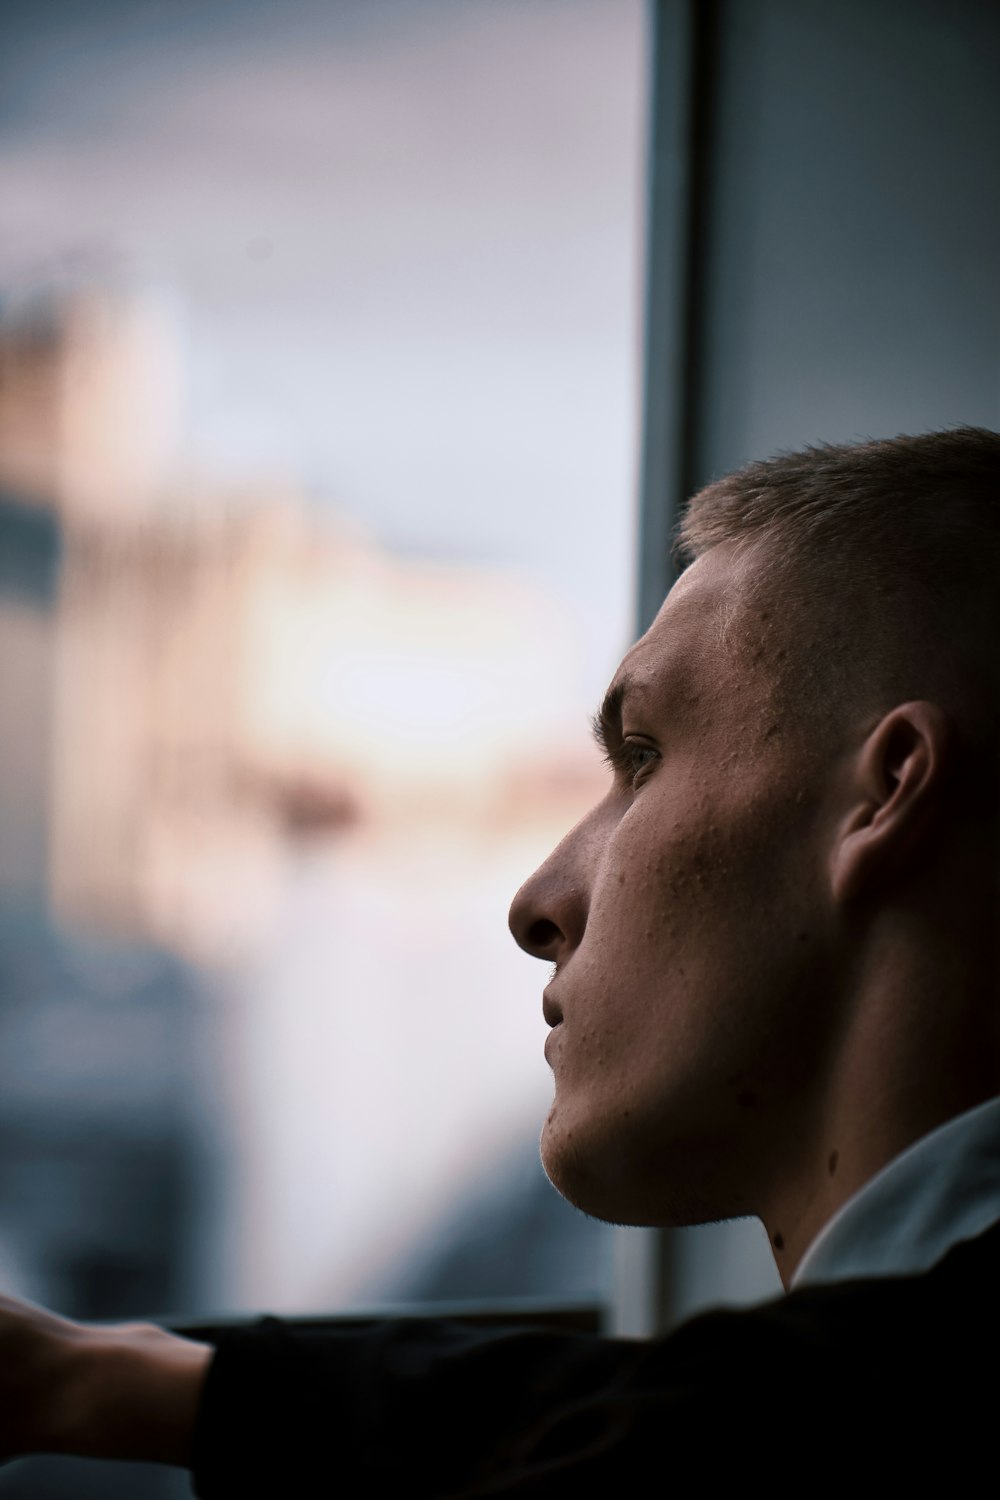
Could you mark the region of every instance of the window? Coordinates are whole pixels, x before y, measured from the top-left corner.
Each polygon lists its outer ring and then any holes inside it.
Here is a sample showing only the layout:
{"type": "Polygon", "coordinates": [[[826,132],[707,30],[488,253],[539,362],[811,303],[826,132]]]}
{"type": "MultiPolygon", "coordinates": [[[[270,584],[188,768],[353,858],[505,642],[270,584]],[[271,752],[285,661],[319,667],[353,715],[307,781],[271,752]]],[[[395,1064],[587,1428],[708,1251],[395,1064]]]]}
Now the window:
{"type": "Polygon", "coordinates": [[[403,1298],[603,1297],[611,1275],[607,1233],[564,1206],[541,1178],[535,1141],[551,1088],[542,1056],[541,971],[513,947],[504,920],[512,892],[604,785],[586,721],[631,633],[645,33],[640,0],[391,4],[238,6],[210,0],[197,6],[61,5],[4,20],[0,190],[17,215],[0,251],[0,522],[5,548],[29,529],[50,586],[26,590],[27,563],[0,576],[0,654],[12,703],[0,750],[1,846],[25,851],[2,868],[0,1267],[6,1287],[82,1317],[336,1310],[403,1298]]]}

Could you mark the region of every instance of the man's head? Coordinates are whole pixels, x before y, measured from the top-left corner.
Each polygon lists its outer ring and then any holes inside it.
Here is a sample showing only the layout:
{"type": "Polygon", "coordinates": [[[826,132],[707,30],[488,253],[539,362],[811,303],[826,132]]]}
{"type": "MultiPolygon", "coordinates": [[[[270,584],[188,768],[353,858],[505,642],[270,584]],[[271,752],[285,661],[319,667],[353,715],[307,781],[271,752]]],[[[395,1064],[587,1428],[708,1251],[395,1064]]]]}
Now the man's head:
{"type": "MultiPolygon", "coordinates": [[[[789,1216],[789,1194],[812,1201],[814,1219],[922,1129],[998,1087],[996,1054],[970,1065],[962,1035],[984,956],[966,954],[968,929],[994,897],[983,876],[993,846],[997,692],[993,647],[1000,618],[1000,436],[969,431],[806,452],[754,465],[695,496],[680,533],[687,567],[650,629],[617,670],[598,727],[614,771],[613,787],[516,896],[510,922],[520,944],[557,966],[545,1000],[556,1094],[541,1142],[546,1170],[570,1200],[601,1217],[636,1223],[691,1222],[749,1212],[789,1216]],[[947,1026],[927,989],[945,983],[959,988],[947,1026]],[[947,1075],[933,1088],[923,1075],[932,1048],[947,1075]],[[949,891],[976,867],[978,886],[956,903],[949,891]],[[982,766],[991,779],[976,798],[962,781],[982,766]]],[[[800,1234],[790,1222],[775,1243],[800,1234]]]]}
{"type": "Polygon", "coordinates": [[[726,543],[741,565],[746,586],[726,626],[728,644],[747,659],[781,636],[787,654],[769,668],[788,701],[824,716],[828,722],[934,691],[962,712],[967,728],[990,734],[1000,697],[1000,655],[992,648],[1000,618],[1000,435],[981,429],[964,429],[850,445],[815,447],[752,464],[706,488],[691,501],[679,530],[678,553],[687,563],[726,543]]]}

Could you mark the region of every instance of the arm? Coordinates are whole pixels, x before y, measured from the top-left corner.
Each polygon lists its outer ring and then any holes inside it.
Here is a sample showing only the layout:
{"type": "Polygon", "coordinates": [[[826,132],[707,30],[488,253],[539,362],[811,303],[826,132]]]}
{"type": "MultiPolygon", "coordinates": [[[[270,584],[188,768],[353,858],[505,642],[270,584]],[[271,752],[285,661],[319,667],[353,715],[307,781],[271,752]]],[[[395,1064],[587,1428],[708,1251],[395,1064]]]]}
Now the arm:
{"type": "Polygon", "coordinates": [[[701,1341],[694,1371],[670,1357],[668,1345],[617,1343],[588,1335],[524,1329],[497,1332],[423,1319],[304,1331],[270,1318],[227,1331],[216,1350],[148,1324],[97,1325],[72,1322],[36,1307],[0,1297],[0,1459],[43,1453],[179,1465],[193,1470],[195,1493],[207,1500],[246,1500],[295,1493],[366,1492],[374,1487],[421,1497],[519,1494],[520,1500],[577,1500],[583,1480],[611,1490],[643,1486],[650,1465],[661,1461],[665,1418],[673,1441],[710,1447],[720,1412],[699,1400],[700,1368],[747,1370],[746,1360],[728,1361],[731,1340],[709,1353],[701,1341]]]}
{"type": "Polygon", "coordinates": [[[0,1297],[0,1458],[46,1453],[188,1465],[196,1412],[213,1349],[147,1324],[100,1325],[77,1323],[16,1299],[0,1297]]]}
{"type": "Polygon", "coordinates": [[[579,1500],[580,1492],[642,1493],[665,1465],[708,1465],[709,1474],[745,1481],[749,1467],[774,1468],[776,1420],[781,1424],[781,1473],[809,1473],[819,1453],[828,1469],[854,1476],[876,1450],[896,1475],[907,1454],[898,1435],[919,1430],[914,1459],[955,1449],[956,1434],[990,1436],[995,1387],[979,1377],[980,1361],[968,1359],[968,1331],[974,1324],[986,1349],[992,1336],[992,1305],[971,1276],[968,1307],[955,1296],[935,1325],[926,1276],[804,1290],[756,1310],[704,1314],[664,1340],[634,1343],[538,1329],[490,1331],[429,1319],[298,1330],[271,1317],[224,1332],[216,1350],[144,1323],[103,1327],[72,1322],[0,1297],[0,1459],[40,1452],[174,1464],[192,1469],[195,1493],[207,1500],[275,1500],[275,1496],[388,1493],[470,1500],[579,1500]]]}

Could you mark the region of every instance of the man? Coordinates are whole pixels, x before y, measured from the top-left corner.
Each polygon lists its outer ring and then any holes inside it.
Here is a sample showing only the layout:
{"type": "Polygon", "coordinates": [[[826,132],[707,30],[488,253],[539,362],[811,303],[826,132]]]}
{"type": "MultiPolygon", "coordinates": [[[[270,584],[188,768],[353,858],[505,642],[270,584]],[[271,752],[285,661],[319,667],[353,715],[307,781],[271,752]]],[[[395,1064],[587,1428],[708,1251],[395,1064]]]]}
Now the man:
{"type": "Polygon", "coordinates": [[[490,1335],[432,1322],[312,1336],[270,1320],[227,1336],[217,1353],[150,1327],[88,1328],[9,1302],[2,1325],[4,1450],[91,1453],[192,1465],[199,1495],[322,1494],[379,1486],[419,1495],[579,1496],[581,1485],[624,1490],[681,1476],[756,1479],[776,1488],[877,1475],[895,1487],[947,1462],[953,1492],[963,1466],[993,1456],[994,1361],[1000,1320],[993,1274],[1000,1258],[1000,1012],[997,942],[1000,696],[1000,435],[966,430],[808,451],[753,465],[694,497],[679,542],[689,566],[614,678],[595,725],[614,773],[610,790],[514,898],[510,925],[520,945],[555,967],[543,999],[556,1096],[542,1134],[543,1163],[557,1188],[586,1212],[618,1222],[667,1226],[756,1213],[764,1220],[789,1297],[752,1311],[703,1316],[663,1341],[634,1344],[531,1331],[490,1335]]]}

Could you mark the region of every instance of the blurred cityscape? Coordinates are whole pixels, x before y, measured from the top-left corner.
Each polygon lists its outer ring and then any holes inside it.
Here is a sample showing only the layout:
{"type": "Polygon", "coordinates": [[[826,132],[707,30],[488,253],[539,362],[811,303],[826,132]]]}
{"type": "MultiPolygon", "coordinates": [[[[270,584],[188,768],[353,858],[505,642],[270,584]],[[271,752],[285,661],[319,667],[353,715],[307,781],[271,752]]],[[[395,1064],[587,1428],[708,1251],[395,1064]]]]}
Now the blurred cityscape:
{"type": "Polygon", "coordinates": [[[67,288],[9,310],[0,337],[0,1267],[5,1287],[86,1318],[244,1307],[325,1307],[384,1297],[599,1293],[607,1267],[600,1233],[548,1191],[535,1162],[534,1137],[546,1099],[537,1008],[511,1026],[508,963],[484,962],[515,886],[600,792],[604,772],[583,738],[567,665],[575,650],[567,620],[538,587],[503,571],[393,557],[328,507],[320,511],[289,482],[231,493],[179,468],[172,424],[181,376],[169,318],[155,304],[92,284],[67,288]]]}
{"type": "MultiPolygon", "coordinates": [[[[0,1287],[81,1318],[198,1317],[260,1311],[316,1313],[421,1299],[601,1300],[610,1284],[610,1232],[571,1210],[543,1179],[536,1137],[551,1098],[540,1003],[545,971],[515,947],[504,921],[512,894],[605,784],[586,721],[629,639],[632,610],[647,12],[640,0],[379,0],[226,1],[49,0],[43,7],[0,5],[0,1186],[0,1287]]],[[[184,1476],[48,1458],[0,1467],[0,1492],[14,1500],[145,1500],[188,1491],[184,1476]]]]}

